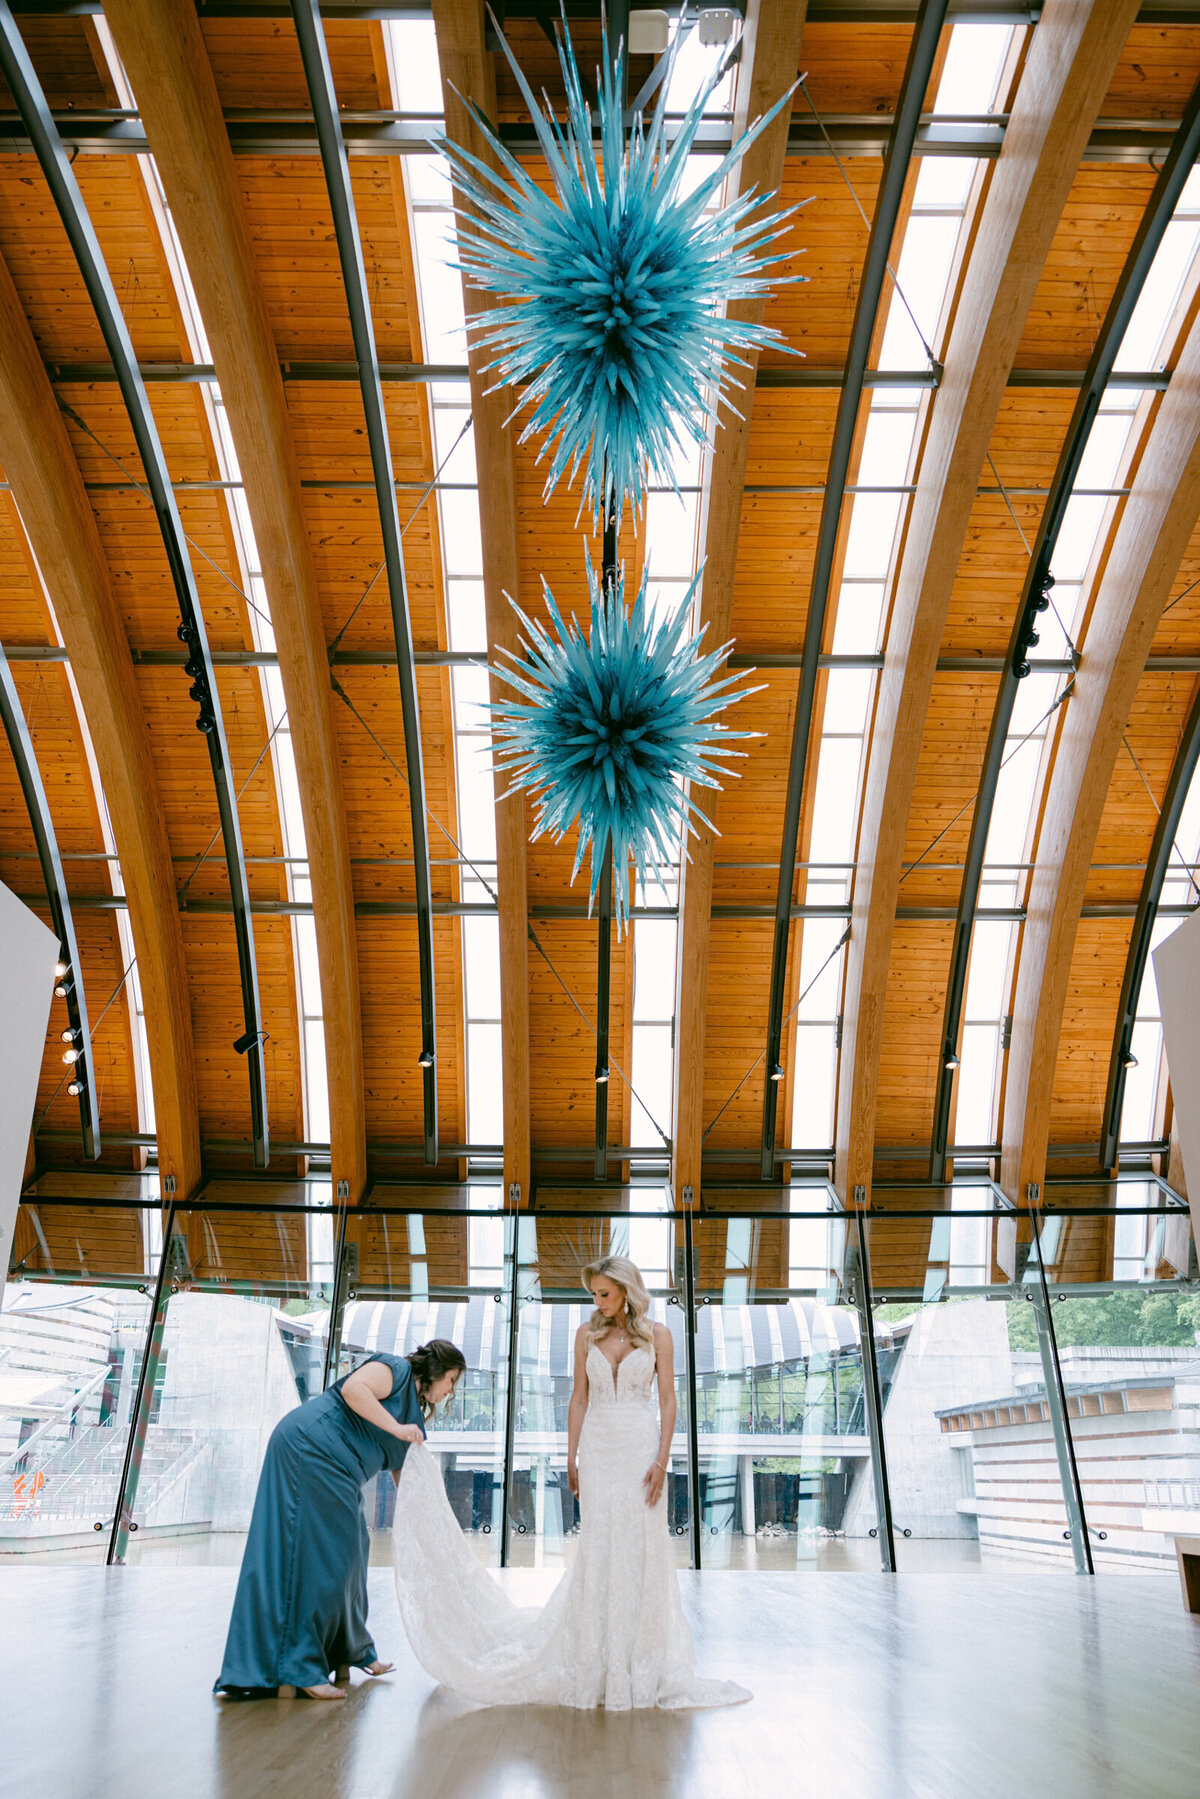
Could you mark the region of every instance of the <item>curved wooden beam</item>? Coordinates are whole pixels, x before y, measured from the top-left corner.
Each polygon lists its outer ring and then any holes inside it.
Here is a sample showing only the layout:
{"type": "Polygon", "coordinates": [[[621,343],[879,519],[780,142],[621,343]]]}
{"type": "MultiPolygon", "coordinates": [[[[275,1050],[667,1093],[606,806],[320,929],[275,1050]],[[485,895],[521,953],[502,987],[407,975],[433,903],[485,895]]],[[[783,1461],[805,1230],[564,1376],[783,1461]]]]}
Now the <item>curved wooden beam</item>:
{"type": "Polygon", "coordinates": [[[264,1041],[248,885],[237,804],[216,679],[190,557],[158,429],[138,368],[129,330],[68,156],[7,0],[0,0],[0,65],[30,139],[64,229],[115,370],[155,514],[181,616],[179,635],[191,652],[192,698],[199,707],[197,726],[204,733],[214,783],[231,896],[242,996],[244,1030],[233,1046],[247,1057],[255,1166],[266,1167],[270,1157],[264,1041]]]}
{"type": "Polygon", "coordinates": [[[1200,85],[1196,87],[1146,208],[1094,346],[1045,502],[1016,614],[988,736],[959,897],[942,1032],[942,1064],[938,1077],[931,1137],[930,1181],[937,1183],[945,1178],[953,1089],[969,960],[987,843],[1007,740],[1029,639],[1053,563],[1055,549],[1082,460],[1126,330],[1200,147],[1200,85]]]}
{"type": "Polygon", "coordinates": [[[904,843],[921,742],[944,624],[982,465],[1031,301],[1088,136],[1136,12],[1136,0],[1047,0],[1033,38],[956,307],[942,379],[933,407],[899,571],[875,718],[861,824],[843,1010],[845,1023],[839,1075],[836,1180],[842,1197],[870,1189],[885,998],[904,843]]]}
{"type": "Polygon", "coordinates": [[[1088,624],[1080,665],[1048,787],[1019,959],[1005,1094],[1000,1181],[1009,1197],[1017,1200],[1044,1177],[1053,1081],[1074,945],[1092,854],[1122,738],[1163,607],[1200,515],[1200,323],[1191,328],[1146,445],[1117,529],[1088,624]]]}
{"type": "Polygon", "coordinates": [[[365,1091],[357,946],[349,846],[318,582],[310,548],[277,348],[258,281],[233,158],[197,13],[189,0],[113,0],[105,14],[135,94],[188,266],[229,420],[270,606],[297,772],[312,886],[328,1077],[333,1182],[348,1181],[350,1203],[357,1204],[367,1185],[365,1091]]]}
{"type": "MultiPolygon", "coordinates": [[[[700,820],[681,874],[676,970],[676,1032],[672,1183],[677,1201],[687,1187],[699,1203],[703,1138],[708,959],[714,874],[715,834],[700,820]]],[[[700,600],[700,625],[706,629],[706,644],[716,647],[729,639],[758,351],[744,351],[748,367],[738,375],[745,384],[737,412],[727,411],[715,436],[701,500],[701,532],[705,558],[700,600]]],[[[806,5],[795,0],[751,0],[746,13],[734,135],[768,110],[797,75],[806,5]]],[[[738,191],[774,192],[783,180],[789,122],[786,109],[752,146],[739,168],[738,191]]],[[[729,308],[730,316],[761,324],[764,314],[763,300],[737,302],[729,308]]]]}
{"type": "Polygon", "coordinates": [[[160,1175],[174,1177],[179,1198],[189,1197],[200,1182],[199,1122],[190,1005],[175,882],[148,734],[129,650],[93,513],[42,359],[7,267],[0,261],[0,459],[51,602],[75,674],[97,760],[126,891],[144,1001],[154,1097],[160,1175]]]}
{"type": "MultiPolygon", "coordinates": [[[[502,801],[508,779],[497,771],[495,778],[500,960],[504,1181],[507,1195],[517,1186],[522,1204],[530,1201],[531,1187],[529,996],[525,802],[517,793],[502,801]]],[[[496,667],[499,651],[519,651],[517,620],[506,597],[520,592],[515,471],[512,435],[504,423],[513,407],[509,390],[495,391],[483,367],[486,357],[469,347],[470,392],[477,465],[489,663],[496,667]]],[[[497,116],[494,68],[484,46],[484,0],[433,0],[433,15],[441,70],[448,136],[475,155],[490,162],[489,152],[463,100],[472,99],[489,119],[497,116]]],[[[464,283],[464,301],[468,321],[492,304],[489,298],[464,283]]],[[[492,675],[490,685],[493,702],[505,699],[505,686],[492,675]]]]}

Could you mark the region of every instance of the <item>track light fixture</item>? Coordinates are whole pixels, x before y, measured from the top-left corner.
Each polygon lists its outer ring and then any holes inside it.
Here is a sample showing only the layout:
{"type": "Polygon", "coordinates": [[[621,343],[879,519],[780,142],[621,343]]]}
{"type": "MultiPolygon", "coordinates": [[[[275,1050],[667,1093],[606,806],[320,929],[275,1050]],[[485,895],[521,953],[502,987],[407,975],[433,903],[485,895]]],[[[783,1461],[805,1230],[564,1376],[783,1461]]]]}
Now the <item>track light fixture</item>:
{"type": "Polygon", "coordinates": [[[957,1069],[960,1065],[960,1059],[955,1051],[951,1050],[944,1060],[944,1068],[951,1071],[957,1069]]]}
{"type": "Polygon", "coordinates": [[[772,1067],[770,1071],[769,1078],[772,1082],[778,1082],[782,1081],[784,1075],[784,1071],[780,1063],[776,1062],[772,1067]]]}
{"type": "Polygon", "coordinates": [[[195,640],[198,635],[197,627],[191,621],[184,619],[177,628],[177,637],[180,642],[189,643],[195,640]]]}
{"type": "Polygon", "coordinates": [[[597,1084],[604,1084],[608,1082],[610,1077],[610,1071],[607,1064],[597,1066],[595,1074],[595,1080],[597,1084]]]}
{"type": "Polygon", "coordinates": [[[233,1042],[233,1048],[238,1055],[245,1055],[255,1043],[265,1043],[269,1038],[269,1034],[263,1031],[245,1033],[233,1042]]]}
{"type": "Polygon", "coordinates": [[[1038,645],[1040,638],[1036,628],[1036,617],[1050,607],[1049,594],[1055,583],[1052,575],[1047,571],[1040,577],[1036,588],[1027,601],[1016,636],[1014,653],[1013,672],[1017,681],[1026,678],[1032,669],[1026,652],[1038,645]]]}
{"type": "Polygon", "coordinates": [[[68,1094],[73,1097],[77,1097],[83,1092],[84,1088],[82,1081],[77,1080],[73,1080],[68,1083],[67,1090],[68,1094]]]}
{"type": "Polygon", "coordinates": [[[205,735],[211,734],[215,728],[215,718],[208,712],[202,711],[196,719],[196,728],[205,735]]]}
{"type": "Polygon", "coordinates": [[[62,1059],[63,1063],[69,1066],[73,1066],[80,1058],[82,1051],[76,1047],[70,1047],[63,1052],[62,1059]]]}
{"type": "Polygon", "coordinates": [[[69,973],[69,964],[65,961],[61,959],[56,963],[54,972],[56,979],[61,979],[69,973]]]}
{"type": "Polygon", "coordinates": [[[1123,1057],[1123,1067],[1127,1069],[1138,1067],[1138,1060],[1131,1050],[1127,1050],[1123,1057]]]}
{"type": "Polygon", "coordinates": [[[68,1044],[75,1042],[79,1033],[74,1027],[69,1027],[63,1029],[60,1033],[60,1038],[63,1043],[68,1044]]]}
{"type": "Polygon", "coordinates": [[[434,1064],[434,1054],[431,1050],[423,1049],[418,1058],[418,1065],[423,1069],[432,1068],[434,1064]]]}
{"type": "Polygon", "coordinates": [[[55,997],[61,999],[66,999],[73,987],[73,983],[65,980],[60,980],[56,982],[54,990],[55,997]]]}

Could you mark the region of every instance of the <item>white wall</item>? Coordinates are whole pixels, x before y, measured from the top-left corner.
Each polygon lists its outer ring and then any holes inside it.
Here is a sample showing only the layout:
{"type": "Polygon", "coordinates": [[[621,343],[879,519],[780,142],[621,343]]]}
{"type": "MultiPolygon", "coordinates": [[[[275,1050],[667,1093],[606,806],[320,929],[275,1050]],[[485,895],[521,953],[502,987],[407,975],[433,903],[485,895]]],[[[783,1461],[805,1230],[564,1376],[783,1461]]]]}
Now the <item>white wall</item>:
{"type": "Polygon", "coordinates": [[[8,1271],[54,985],[54,971],[61,949],[52,932],[6,887],[0,882],[0,1270],[8,1271]]]}
{"type": "Polygon", "coordinates": [[[1153,962],[1161,1013],[1166,1057],[1174,1100],[1176,1124],[1190,1191],[1200,1192],[1200,913],[1195,913],[1153,952],[1153,962]]]}

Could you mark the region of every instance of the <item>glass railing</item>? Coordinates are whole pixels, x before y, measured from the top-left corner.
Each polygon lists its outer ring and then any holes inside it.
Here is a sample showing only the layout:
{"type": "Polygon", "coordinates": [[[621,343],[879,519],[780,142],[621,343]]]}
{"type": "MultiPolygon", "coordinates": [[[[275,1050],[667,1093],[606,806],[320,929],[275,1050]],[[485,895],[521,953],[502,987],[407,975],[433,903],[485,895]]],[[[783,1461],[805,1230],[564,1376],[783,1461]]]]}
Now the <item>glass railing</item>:
{"type": "MultiPolygon", "coordinates": [[[[1200,1313],[1189,1210],[1157,1179],[1048,1185],[1038,1214],[1013,1212],[990,1182],[876,1189],[866,1218],[843,1215],[828,1184],[710,1189],[691,1217],[675,1210],[661,1185],[605,1191],[549,1187],[518,1217],[498,1210],[495,1185],[376,1185],[362,1208],[330,1208],[327,1181],[211,1178],[190,1205],[163,1213],[152,1176],[42,1176],[22,1203],[0,1330],[0,1536],[4,1553],[43,1556],[227,1564],[240,1560],[266,1444],[279,1419],[376,1351],[403,1355],[435,1335],[459,1343],[468,1365],[453,1402],[430,1422],[429,1439],[457,1519],[483,1563],[561,1569],[575,1551],[581,1512],[567,1480],[567,1430],[576,1334],[592,1313],[582,1271],[604,1253],[629,1254],[644,1271],[655,1321],[671,1332],[677,1414],[664,1502],[680,1565],[742,1569],[1075,1567],[1170,1572],[1175,1531],[1200,1508],[1200,1313]]],[[[380,1476],[364,1495],[374,1562],[389,1561],[395,1485],[380,1476]]]]}

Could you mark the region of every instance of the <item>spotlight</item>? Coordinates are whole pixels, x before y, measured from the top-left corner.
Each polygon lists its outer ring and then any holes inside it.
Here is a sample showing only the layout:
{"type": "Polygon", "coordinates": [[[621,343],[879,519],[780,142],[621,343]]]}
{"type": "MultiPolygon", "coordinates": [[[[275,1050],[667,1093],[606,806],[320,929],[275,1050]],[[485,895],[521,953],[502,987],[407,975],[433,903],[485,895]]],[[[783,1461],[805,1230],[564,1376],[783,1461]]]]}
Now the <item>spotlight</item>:
{"type": "Polygon", "coordinates": [[[434,1053],[428,1049],[423,1049],[418,1058],[418,1064],[422,1069],[432,1068],[434,1064],[434,1053]]]}
{"type": "Polygon", "coordinates": [[[207,712],[201,712],[196,721],[196,728],[205,735],[211,734],[215,728],[215,718],[207,712]]]}
{"type": "Polygon", "coordinates": [[[233,1048],[237,1054],[244,1055],[257,1043],[265,1044],[268,1039],[268,1033],[260,1032],[247,1032],[234,1041],[233,1048]]]}
{"type": "Polygon", "coordinates": [[[63,1063],[69,1066],[73,1065],[80,1059],[81,1051],[77,1048],[73,1047],[65,1050],[62,1056],[63,1063]]]}
{"type": "Polygon", "coordinates": [[[69,971],[69,964],[61,959],[56,963],[54,972],[57,979],[61,979],[67,975],[69,971]]]}
{"type": "Polygon", "coordinates": [[[72,988],[72,983],[65,980],[59,980],[56,984],[54,990],[54,996],[60,999],[66,999],[72,988]]]}
{"type": "Polygon", "coordinates": [[[1138,1067],[1138,1060],[1132,1052],[1127,1050],[1124,1055],[1123,1060],[1123,1065],[1126,1069],[1138,1067]]]}
{"type": "Polygon", "coordinates": [[[945,1059],[944,1066],[947,1070],[952,1070],[957,1069],[960,1065],[960,1059],[954,1051],[951,1051],[945,1059]]]}
{"type": "Polygon", "coordinates": [[[77,1035],[77,1031],[72,1027],[63,1029],[60,1033],[60,1038],[63,1043],[69,1044],[75,1042],[77,1035]]]}
{"type": "Polygon", "coordinates": [[[196,625],[187,620],[183,620],[177,628],[177,637],[180,642],[189,643],[196,639],[198,633],[196,625]]]}
{"type": "Polygon", "coordinates": [[[203,703],[209,696],[209,689],[206,681],[202,679],[196,679],[189,689],[189,696],[192,701],[198,704],[203,703]]]}
{"type": "Polygon", "coordinates": [[[194,654],[184,663],[184,672],[190,679],[195,679],[204,674],[204,663],[194,654]]]}
{"type": "Polygon", "coordinates": [[[68,1083],[67,1090],[68,1094],[73,1097],[78,1097],[84,1090],[82,1081],[77,1080],[73,1080],[68,1083]]]}
{"type": "Polygon", "coordinates": [[[605,1064],[603,1065],[598,1065],[595,1074],[595,1080],[597,1084],[604,1084],[608,1082],[610,1077],[609,1065],[605,1064]]]}
{"type": "Polygon", "coordinates": [[[782,1081],[784,1075],[784,1071],[781,1065],[777,1062],[772,1067],[770,1071],[769,1078],[772,1082],[777,1082],[782,1081]]]}

